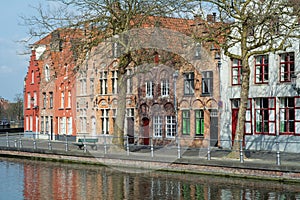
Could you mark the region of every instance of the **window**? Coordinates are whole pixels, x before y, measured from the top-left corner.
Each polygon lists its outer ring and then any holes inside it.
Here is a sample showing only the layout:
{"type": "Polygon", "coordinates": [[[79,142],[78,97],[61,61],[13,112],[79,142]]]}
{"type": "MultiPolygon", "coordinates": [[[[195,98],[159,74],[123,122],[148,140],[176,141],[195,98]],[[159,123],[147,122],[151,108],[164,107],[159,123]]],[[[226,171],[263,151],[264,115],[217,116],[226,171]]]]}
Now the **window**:
{"type": "Polygon", "coordinates": [[[213,72],[211,71],[204,71],[206,72],[202,72],[202,96],[211,96],[213,92],[213,72]]]}
{"type": "Polygon", "coordinates": [[[255,83],[268,83],[269,74],[268,73],[268,56],[266,55],[263,55],[255,57],[255,83]]]}
{"type": "Polygon", "coordinates": [[[61,106],[59,107],[64,108],[65,102],[64,103],[65,97],[64,96],[64,92],[62,90],[61,95],[61,106]]]}
{"type": "Polygon", "coordinates": [[[37,93],[38,92],[34,91],[34,98],[33,96],[34,100],[33,106],[36,107],[37,107],[37,93]]]}
{"type": "Polygon", "coordinates": [[[276,130],[275,123],[276,118],[275,113],[275,98],[257,98],[259,99],[255,99],[255,117],[256,121],[255,128],[255,133],[258,134],[270,134],[275,135],[275,128],[276,130]]]}
{"type": "Polygon", "coordinates": [[[182,133],[183,135],[187,135],[190,134],[190,111],[188,110],[183,110],[182,113],[182,133]]]}
{"type": "Polygon", "coordinates": [[[112,71],[112,92],[113,94],[117,94],[118,90],[117,91],[118,81],[117,83],[118,79],[118,71],[112,71]]]}
{"type": "Polygon", "coordinates": [[[162,80],[161,83],[161,96],[169,96],[169,81],[165,79],[166,80],[162,80]]]}
{"type": "Polygon", "coordinates": [[[29,130],[33,131],[33,116],[30,116],[30,129],[29,130]]]}
{"type": "MultiPolygon", "coordinates": [[[[246,135],[251,135],[253,134],[252,129],[252,100],[250,99],[248,99],[246,111],[246,116],[245,120],[244,131],[246,135]]],[[[232,99],[231,103],[232,107],[232,117],[236,119],[233,120],[236,121],[231,123],[236,123],[231,125],[235,127],[234,129],[234,133],[237,125],[238,114],[240,103],[240,99],[232,99]]]]}
{"type": "Polygon", "coordinates": [[[201,47],[200,43],[197,43],[195,47],[195,57],[194,55],[195,59],[200,59],[201,57],[201,47]]]}
{"type": "Polygon", "coordinates": [[[291,80],[291,78],[294,74],[295,69],[294,62],[294,53],[285,53],[280,55],[280,82],[290,82],[291,80]]]}
{"type": "Polygon", "coordinates": [[[231,71],[232,75],[232,85],[241,85],[242,77],[242,64],[241,60],[237,59],[232,59],[232,68],[231,66],[232,73],[231,71]]]}
{"type": "Polygon", "coordinates": [[[127,75],[127,94],[133,93],[132,92],[133,88],[132,77],[132,69],[127,69],[127,73],[126,71],[127,75]]]}
{"type": "Polygon", "coordinates": [[[49,119],[47,115],[45,118],[45,129],[47,135],[49,132],[49,119]]]}
{"type": "Polygon", "coordinates": [[[93,95],[94,95],[94,79],[91,78],[90,81],[90,94],[93,95]]]}
{"type": "Polygon", "coordinates": [[[43,96],[43,109],[47,108],[46,107],[46,93],[44,91],[43,96]]]}
{"type": "Polygon", "coordinates": [[[31,84],[34,84],[34,71],[32,69],[31,74],[31,84]]]}
{"type": "Polygon", "coordinates": [[[64,79],[67,79],[68,77],[68,65],[66,64],[64,65],[65,71],[65,75],[64,79]]]}
{"type": "Polygon", "coordinates": [[[46,117],[42,116],[41,119],[41,134],[44,134],[44,118],[46,117]]]}
{"type": "Polygon", "coordinates": [[[45,65],[44,70],[45,70],[44,73],[46,82],[47,81],[51,80],[50,79],[50,70],[48,65],[45,65]]]}
{"type": "Polygon", "coordinates": [[[72,117],[68,117],[67,120],[68,127],[67,125],[68,132],[68,135],[72,135],[72,117]]]}
{"type": "Polygon", "coordinates": [[[112,128],[115,128],[116,119],[117,115],[117,109],[112,109],[112,121],[113,119],[112,123],[113,121],[112,128]]]}
{"type": "Polygon", "coordinates": [[[49,104],[51,110],[53,107],[53,92],[49,92],[49,104]]]}
{"type": "Polygon", "coordinates": [[[145,85],[146,87],[146,97],[153,97],[153,96],[154,90],[153,92],[154,88],[154,83],[151,81],[147,81],[145,85]]]}
{"type": "Polygon", "coordinates": [[[61,119],[60,117],[60,134],[66,134],[66,117],[62,117],[61,119]]]}
{"type": "Polygon", "coordinates": [[[26,123],[25,130],[29,130],[29,117],[27,116],[25,117],[26,123]]]}
{"type": "Polygon", "coordinates": [[[295,116],[295,99],[292,97],[282,97],[284,98],[280,98],[280,134],[293,134],[295,130],[295,126],[294,122],[295,116]]]}
{"type": "Polygon", "coordinates": [[[113,42],[112,47],[112,54],[113,58],[118,58],[120,55],[120,44],[117,42],[113,42]]]}
{"type": "Polygon", "coordinates": [[[193,95],[194,93],[194,72],[189,72],[191,73],[185,73],[184,76],[184,95],[193,95]]]}
{"type": "Polygon", "coordinates": [[[154,116],[153,123],[154,137],[162,137],[162,117],[160,116],[154,116]]]}
{"type": "Polygon", "coordinates": [[[176,121],[175,116],[166,116],[166,137],[175,137],[176,135],[176,121]]]}
{"type": "Polygon", "coordinates": [[[198,136],[203,136],[204,134],[204,111],[202,110],[195,110],[195,135],[198,136]]]}
{"type": "Polygon", "coordinates": [[[101,114],[102,130],[102,134],[109,134],[109,119],[108,112],[109,114],[109,109],[101,109],[101,114]]]}
{"type": "Polygon", "coordinates": [[[71,98],[72,100],[71,95],[71,91],[69,89],[68,94],[68,106],[66,107],[71,108],[71,98]]]}
{"type": "Polygon", "coordinates": [[[30,109],[31,107],[31,95],[29,91],[27,94],[27,109],[30,109]]]}
{"type": "Polygon", "coordinates": [[[102,73],[101,71],[100,78],[100,94],[107,94],[107,73],[108,72],[104,71],[102,73]]]}

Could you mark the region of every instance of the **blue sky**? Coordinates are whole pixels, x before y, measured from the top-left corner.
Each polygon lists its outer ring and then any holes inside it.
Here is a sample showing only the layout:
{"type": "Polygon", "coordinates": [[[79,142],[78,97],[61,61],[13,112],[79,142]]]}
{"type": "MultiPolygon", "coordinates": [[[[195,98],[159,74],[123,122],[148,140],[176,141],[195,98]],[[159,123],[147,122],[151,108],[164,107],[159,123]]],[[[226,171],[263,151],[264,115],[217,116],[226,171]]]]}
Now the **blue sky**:
{"type": "Polygon", "coordinates": [[[33,5],[37,6],[39,2],[43,2],[47,3],[46,1],[38,0],[10,0],[6,1],[2,1],[0,8],[0,51],[0,96],[10,101],[14,100],[16,94],[23,93],[24,78],[26,74],[29,63],[30,55],[18,55],[24,52],[25,46],[17,42],[23,39],[28,37],[28,28],[23,26],[19,25],[21,21],[20,15],[32,16],[34,13],[34,9],[29,6],[33,5]]]}

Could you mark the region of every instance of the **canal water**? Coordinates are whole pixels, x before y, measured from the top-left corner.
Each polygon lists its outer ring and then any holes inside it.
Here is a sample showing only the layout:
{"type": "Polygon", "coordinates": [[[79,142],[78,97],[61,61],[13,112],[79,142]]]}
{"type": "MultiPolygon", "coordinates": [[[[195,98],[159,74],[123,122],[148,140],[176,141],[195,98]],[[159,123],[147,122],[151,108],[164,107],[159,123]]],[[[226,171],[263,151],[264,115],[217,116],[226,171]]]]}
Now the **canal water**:
{"type": "Polygon", "coordinates": [[[150,172],[133,171],[118,170],[114,168],[96,166],[35,161],[0,158],[0,199],[101,199],[106,200],[117,199],[115,200],[123,199],[146,200],[151,199],[155,200],[166,199],[185,199],[190,200],[194,199],[217,200],[239,200],[270,199],[274,200],[295,199],[300,199],[300,184],[291,184],[268,181],[255,181],[247,179],[243,179],[208,176],[203,176],[192,174],[183,174],[159,172],[154,171],[150,172]]]}

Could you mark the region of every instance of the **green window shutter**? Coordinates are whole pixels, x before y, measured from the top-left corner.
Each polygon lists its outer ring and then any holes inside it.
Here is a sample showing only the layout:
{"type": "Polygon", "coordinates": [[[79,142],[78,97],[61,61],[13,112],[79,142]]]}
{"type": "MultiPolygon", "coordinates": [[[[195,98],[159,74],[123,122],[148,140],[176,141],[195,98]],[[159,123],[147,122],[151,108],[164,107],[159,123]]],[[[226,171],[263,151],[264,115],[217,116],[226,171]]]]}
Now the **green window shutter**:
{"type": "Polygon", "coordinates": [[[187,124],[185,119],[183,119],[183,134],[187,134],[187,124]]]}
{"type": "Polygon", "coordinates": [[[201,135],[205,134],[204,133],[204,119],[201,119],[201,135]]]}

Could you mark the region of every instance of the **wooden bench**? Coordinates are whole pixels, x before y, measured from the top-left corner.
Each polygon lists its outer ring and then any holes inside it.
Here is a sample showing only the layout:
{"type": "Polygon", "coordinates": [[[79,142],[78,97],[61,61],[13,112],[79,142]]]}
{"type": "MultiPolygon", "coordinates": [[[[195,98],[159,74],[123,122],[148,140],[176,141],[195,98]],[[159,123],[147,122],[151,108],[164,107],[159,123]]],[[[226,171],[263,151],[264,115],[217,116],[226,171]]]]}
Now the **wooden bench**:
{"type": "Polygon", "coordinates": [[[98,138],[79,138],[78,141],[79,142],[73,143],[73,145],[78,146],[79,149],[84,150],[84,145],[89,146],[94,150],[97,150],[97,145],[96,143],[98,142],[98,138]]]}

